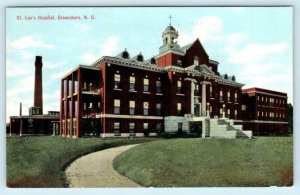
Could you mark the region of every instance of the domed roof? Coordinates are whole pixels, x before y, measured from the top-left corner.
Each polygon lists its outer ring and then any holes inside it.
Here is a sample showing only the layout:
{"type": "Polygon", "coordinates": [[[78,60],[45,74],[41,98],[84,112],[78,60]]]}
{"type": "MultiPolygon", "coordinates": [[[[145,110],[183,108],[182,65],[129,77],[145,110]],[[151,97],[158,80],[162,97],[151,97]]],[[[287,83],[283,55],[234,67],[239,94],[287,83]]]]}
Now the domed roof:
{"type": "Polygon", "coordinates": [[[168,27],[164,30],[167,31],[176,31],[176,29],[172,26],[171,25],[167,26],[168,27]]]}

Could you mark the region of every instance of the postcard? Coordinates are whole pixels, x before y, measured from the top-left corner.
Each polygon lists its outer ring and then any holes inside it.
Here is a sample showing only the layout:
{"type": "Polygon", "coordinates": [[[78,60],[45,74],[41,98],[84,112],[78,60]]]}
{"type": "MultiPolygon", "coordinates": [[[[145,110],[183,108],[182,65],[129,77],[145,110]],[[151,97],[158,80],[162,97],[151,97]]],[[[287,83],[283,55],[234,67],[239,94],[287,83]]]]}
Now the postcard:
{"type": "Polygon", "coordinates": [[[293,185],[293,7],[6,7],[6,82],[7,186],[14,188],[122,188],[245,187],[289,187],[293,185]]]}

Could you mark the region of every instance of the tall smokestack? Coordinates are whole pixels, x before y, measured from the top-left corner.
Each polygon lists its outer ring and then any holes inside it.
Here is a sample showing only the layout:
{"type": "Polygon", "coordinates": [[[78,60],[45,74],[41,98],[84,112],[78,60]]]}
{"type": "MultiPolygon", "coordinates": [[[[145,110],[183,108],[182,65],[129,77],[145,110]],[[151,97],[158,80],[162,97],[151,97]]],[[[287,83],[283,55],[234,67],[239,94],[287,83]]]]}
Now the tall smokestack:
{"type": "Polygon", "coordinates": [[[43,114],[43,100],[42,93],[43,95],[42,86],[42,56],[36,56],[35,65],[35,80],[34,97],[34,107],[39,107],[40,109],[40,114],[43,114]]]}

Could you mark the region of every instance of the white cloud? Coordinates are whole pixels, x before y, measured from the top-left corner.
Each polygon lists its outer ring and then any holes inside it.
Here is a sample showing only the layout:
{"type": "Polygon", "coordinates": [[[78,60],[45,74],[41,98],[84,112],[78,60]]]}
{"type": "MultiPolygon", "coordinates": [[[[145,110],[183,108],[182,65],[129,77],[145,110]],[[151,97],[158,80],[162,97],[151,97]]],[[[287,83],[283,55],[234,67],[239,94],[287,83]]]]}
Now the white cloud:
{"type": "Polygon", "coordinates": [[[262,61],[267,60],[271,57],[276,56],[276,54],[280,54],[285,51],[288,47],[288,43],[286,42],[280,42],[282,43],[265,44],[257,43],[249,44],[241,50],[237,50],[233,52],[231,52],[229,58],[229,62],[234,63],[250,64],[262,62],[262,61]]]}
{"type": "Polygon", "coordinates": [[[18,81],[14,86],[13,88],[7,89],[6,94],[7,92],[7,98],[13,98],[18,96],[22,94],[25,94],[29,92],[33,92],[34,86],[34,76],[32,75],[23,78],[19,80],[18,81]]]}
{"type": "Polygon", "coordinates": [[[89,64],[97,60],[98,57],[99,59],[99,56],[97,56],[91,52],[85,52],[80,58],[80,60],[86,63],[87,64],[89,64]]]}
{"type": "Polygon", "coordinates": [[[115,36],[111,36],[109,37],[108,37],[106,41],[102,44],[100,48],[101,48],[101,54],[104,55],[111,55],[115,54],[119,41],[119,38],[115,36]]]}
{"type": "Polygon", "coordinates": [[[24,36],[10,43],[8,43],[9,49],[23,49],[30,48],[34,47],[47,49],[51,49],[55,47],[53,44],[49,44],[45,43],[42,41],[37,40],[32,36],[24,36]]]}
{"type": "Polygon", "coordinates": [[[184,29],[180,29],[180,35],[178,39],[179,39],[180,44],[184,45],[193,41],[197,38],[198,38],[202,41],[200,42],[216,41],[220,41],[223,37],[222,33],[223,29],[223,23],[221,19],[215,16],[206,16],[208,17],[204,17],[197,20],[195,25],[192,28],[191,32],[185,32],[185,30],[184,29]]]}
{"type": "Polygon", "coordinates": [[[241,41],[245,40],[247,36],[244,34],[238,32],[234,32],[236,33],[233,33],[227,36],[227,41],[229,46],[235,45],[241,43],[241,41]]]}
{"type": "Polygon", "coordinates": [[[29,68],[27,68],[28,66],[28,64],[21,63],[20,65],[20,63],[16,63],[10,60],[7,60],[6,63],[6,76],[9,77],[17,77],[26,75],[32,72],[33,71],[29,68]]]}
{"type": "Polygon", "coordinates": [[[119,43],[119,38],[115,36],[110,36],[98,47],[97,47],[92,51],[88,51],[79,57],[79,61],[80,60],[82,64],[90,64],[97,60],[98,59],[103,56],[115,55],[119,48],[118,49],[119,43]]]}
{"type": "Polygon", "coordinates": [[[53,69],[62,68],[66,63],[66,61],[55,62],[55,63],[50,62],[46,61],[48,62],[43,63],[43,67],[47,69],[53,69]]]}
{"type": "MultiPolygon", "coordinates": [[[[289,50],[291,46],[287,42],[284,41],[280,42],[268,44],[264,43],[252,43],[245,45],[239,44],[240,42],[233,46],[228,46],[225,50],[228,54],[228,62],[239,70],[238,74],[238,78],[246,84],[245,88],[252,87],[258,87],[285,92],[289,93],[289,102],[293,102],[292,91],[293,81],[292,66],[291,59],[287,58],[289,50]]],[[[236,39],[231,40],[238,40],[239,34],[236,39]]]]}
{"type": "Polygon", "coordinates": [[[29,60],[33,60],[35,57],[35,56],[32,52],[26,51],[21,50],[20,53],[21,57],[26,60],[31,59],[29,60]]]}

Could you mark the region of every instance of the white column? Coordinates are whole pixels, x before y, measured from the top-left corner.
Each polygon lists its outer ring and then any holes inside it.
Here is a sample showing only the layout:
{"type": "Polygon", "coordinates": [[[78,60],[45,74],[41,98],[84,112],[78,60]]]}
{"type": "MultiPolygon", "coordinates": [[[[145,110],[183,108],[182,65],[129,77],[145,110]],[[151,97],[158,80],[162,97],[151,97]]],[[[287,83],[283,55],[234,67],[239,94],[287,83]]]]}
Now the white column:
{"type": "Polygon", "coordinates": [[[204,81],[199,84],[202,84],[202,97],[201,95],[202,101],[201,100],[202,107],[201,112],[201,116],[206,116],[206,85],[209,84],[210,84],[210,82],[204,81]]]}
{"type": "Polygon", "coordinates": [[[191,83],[191,96],[190,94],[191,98],[191,114],[194,115],[194,96],[195,84],[192,80],[191,83]]]}
{"type": "Polygon", "coordinates": [[[206,108],[206,83],[202,82],[204,83],[200,83],[202,84],[202,108],[201,112],[202,116],[205,116],[206,108]]]}

